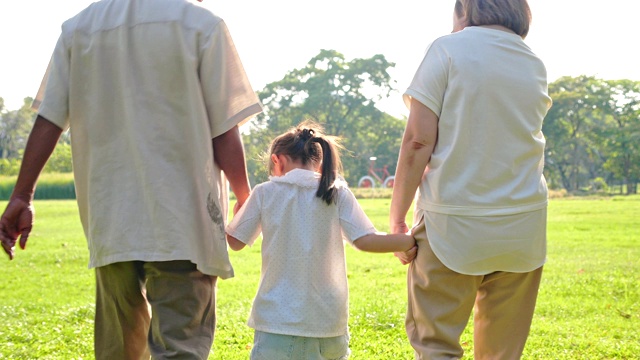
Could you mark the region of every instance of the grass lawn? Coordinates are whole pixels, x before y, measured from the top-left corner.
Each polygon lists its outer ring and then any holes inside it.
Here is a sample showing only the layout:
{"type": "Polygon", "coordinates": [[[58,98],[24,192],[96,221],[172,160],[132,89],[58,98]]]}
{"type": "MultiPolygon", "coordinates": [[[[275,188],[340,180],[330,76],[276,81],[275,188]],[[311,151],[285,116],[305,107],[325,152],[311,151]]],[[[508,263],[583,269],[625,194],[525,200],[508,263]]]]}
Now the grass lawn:
{"type": "MultiPolygon", "coordinates": [[[[640,359],[640,196],[583,199],[553,199],[549,205],[548,256],[531,333],[523,359],[640,359]]],[[[0,359],[93,359],[92,348],[94,287],[94,273],[86,268],[88,254],[74,201],[41,201],[36,202],[37,220],[26,251],[18,250],[14,261],[0,260],[2,275],[0,288],[0,359]]],[[[412,359],[412,351],[406,339],[403,326],[406,300],[405,279],[406,269],[391,254],[370,254],[347,248],[347,255],[350,296],[351,359],[360,360],[412,359]]],[[[218,321],[213,353],[209,359],[223,360],[248,359],[253,332],[245,324],[259,278],[260,264],[259,246],[230,254],[236,273],[236,278],[218,282],[218,321]]],[[[379,230],[387,231],[389,199],[364,199],[360,202],[379,230]]],[[[472,349],[472,332],[468,327],[462,338],[465,350],[472,349]]],[[[467,351],[464,359],[472,359],[471,351],[467,351]]],[[[3,210],[7,202],[0,202],[3,210]]]]}

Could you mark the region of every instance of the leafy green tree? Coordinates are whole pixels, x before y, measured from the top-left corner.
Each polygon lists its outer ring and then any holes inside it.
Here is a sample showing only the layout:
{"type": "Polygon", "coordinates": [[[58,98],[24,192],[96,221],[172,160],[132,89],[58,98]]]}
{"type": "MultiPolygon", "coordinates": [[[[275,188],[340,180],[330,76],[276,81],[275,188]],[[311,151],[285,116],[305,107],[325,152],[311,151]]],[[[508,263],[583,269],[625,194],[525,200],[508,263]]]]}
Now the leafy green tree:
{"type": "Polygon", "coordinates": [[[49,173],[68,173],[72,172],[72,164],[71,147],[69,143],[59,142],[44,168],[42,172],[49,173]]]}
{"type": "Polygon", "coordinates": [[[258,94],[266,109],[264,114],[259,115],[244,138],[250,176],[253,183],[264,181],[267,174],[260,155],[268,150],[269,142],[276,136],[306,119],[311,119],[323,125],[328,134],[340,136],[347,151],[343,156],[344,174],[348,182],[354,186],[360,176],[366,175],[370,156],[378,157],[378,165],[389,165],[392,172],[395,167],[396,159],[405,123],[383,112],[374,106],[376,101],[388,96],[393,89],[391,79],[387,70],[395,65],[387,61],[383,55],[376,55],[370,58],[347,61],[342,54],[333,50],[321,50],[319,54],[311,59],[305,67],[293,70],[286,74],[283,79],[269,84],[258,94]]]}
{"type": "Polygon", "coordinates": [[[546,118],[543,128],[547,140],[545,173],[552,184],[559,183],[562,187],[571,192],[582,189],[597,182],[619,180],[627,184],[627,193],[636,193],[640,174],[640,83],[628,80],[608,81],[585,76],[575,77],[564,77],[551,84],[549,88],[554,104],[546,118]]]}
{"type": "Polygon", "coordinates": [[[31,108],[32,98],[25,98],[23,106],[19,110],[7,111],[4,107],[4,100],[0,104],[0,158],[13,159],[21,157],[21,150],[25,147],[27,139],[34,121],[36,113],[31,108]]]}
{"type": "Polygon", "coordinates": [[[564,77],[549,85],[549,93],[553,100],[553,105],[546,117],[543,126],[543,132],[547,140],[545,159],[546,171],[552,185],[558,180],[567,191],[576,191],[585,185],[601,171],[604,160],[601,153],[594,130],[602,126],[606,115],[605,111],[608,99],[607,85],[602,81],[591,77],[581,76],[576,78],[564,77]]]}
{"type": "Polygon", "coordinates": [[[606,153],[607,158],[604,164],[605,169],[611,171],[614,176],[622,180],[627,186],[627,194],[637,194],[637,184],[640,179],[640,82],[628,80],[619,80],[617,81],[608,81],[610,92],[608,104],[608,111],[610,115],[609,125],[603,130],[601,146],[606,153]]]}

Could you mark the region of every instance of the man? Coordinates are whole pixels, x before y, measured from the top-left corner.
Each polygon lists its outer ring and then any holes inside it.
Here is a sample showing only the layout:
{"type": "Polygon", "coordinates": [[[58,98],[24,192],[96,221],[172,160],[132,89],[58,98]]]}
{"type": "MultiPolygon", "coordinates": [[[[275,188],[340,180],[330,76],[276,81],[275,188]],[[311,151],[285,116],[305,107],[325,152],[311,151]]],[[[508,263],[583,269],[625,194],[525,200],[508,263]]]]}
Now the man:
{"type": "Polygon", "coordinates": [[[183,0],[103,0],[93,4],[63,24],[61,34],[34,105],[39,112],[25,150],[22,166],[12,197],[0,221],[0,237],[4,250],[12,260],[17,237],[24,250],[33,221],[32,201],[38,176],[64,130],[70,127],[77,202],[90,253],[89,266],[96,270],[96,289],[95,350],[97,359],[125,359],[158,358],[202,359],[207,357],[212,346],[215,323],[215,288],[217,277],[226,278],[233,276],[225,241],[224,226],[227,210],[226,175],[240,206],[250,194],[239,125],[261,111],[261,105],[250,85],[224,22],[207,10],[183,0]]]}

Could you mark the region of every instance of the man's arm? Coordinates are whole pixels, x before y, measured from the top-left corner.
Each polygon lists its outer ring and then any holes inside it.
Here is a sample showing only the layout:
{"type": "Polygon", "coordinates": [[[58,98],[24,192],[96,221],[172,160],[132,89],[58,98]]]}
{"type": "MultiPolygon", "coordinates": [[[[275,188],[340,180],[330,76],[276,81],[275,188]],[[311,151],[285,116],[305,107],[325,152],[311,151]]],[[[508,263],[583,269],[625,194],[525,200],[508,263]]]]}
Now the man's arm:
{"type": "Polygon", "coordinates": [[[246,168],[243,144],[238,127],[234,126],[233,128],[213,139],[212,143],[214,155],[214,159],[218,165],[224,172],[230,184],[231,189],[234,193],[237,199],[237,203],[234,207],[234,214],[244,204],[250,193],[250,188],[246,168]]]}
{"type": "Polygon", "coordinates": [[[0,239],[4,251],[9,255],[9,260],[13,259],[16,240],[20,235],[20,247],[24,249],[34,221],[34,211],[32,203],[38,177],[56,146],[63,130],[43,117],[38,115],[28,139],[17,181],[7,207],[0,220],[0,239]]]}

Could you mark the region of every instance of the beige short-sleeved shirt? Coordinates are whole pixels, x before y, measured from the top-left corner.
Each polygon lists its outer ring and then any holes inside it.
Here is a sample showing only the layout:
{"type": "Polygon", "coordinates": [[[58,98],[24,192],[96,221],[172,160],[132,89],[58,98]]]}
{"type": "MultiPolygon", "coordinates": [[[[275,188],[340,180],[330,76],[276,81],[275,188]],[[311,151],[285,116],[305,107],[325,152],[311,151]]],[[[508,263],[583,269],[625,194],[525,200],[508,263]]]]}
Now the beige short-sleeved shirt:
{"type": "Polygon", "coordinates": [[[346,334],[348,330],[348,289],[343,238],[351,243],[366,235],[377,231],[345,184],[340,181],[337,185],[339,192],[337,203],[329,205],[316,196],[320,175],[309,170],[295,169],[280,177],[272,177],[270,181],[256,186],[248,200],[227,227],[228,233],[239,240],[251,245],[262,231],[262,267],[260,285],[254,301],[248,325],[259,331],[289,335],[312,337],[332,337],[346,334]]]}
{"type": "Polygon", "coordinates": [[[224,231],[227,208],[226,180],[214,165],[211,139],[226,132],[261,111],[261,105],[247,78],[225,23],[206,9],[182,0],[131,1],[127,0],[105,0],[94,3],[64,24],[48,69],[34,104],[40,115],[62,128],[70,128],[76,189],[80,215],[90,249],[90,268],[115,262],[136,260],[149,261],[190,260],[204,273],[225,278],[234,275],[227,253],[224,231]]]}
{"type": "Polygon", "coordinates": [[[484,274],[499,270],[520,272],[532,270],[544,264],[546,253],[546,221],[547,189],[543,173],[545,140],[541,130],[543,119],[552,103],[547,91],[547,79],[545,66],[518,35],[500,30],[474,26],[438,39],[431,44],[403,98],[408,105],[411,97],[427,106],[439,117],[438,140],[429,163],[429,169],[420,186],[416,215],[424,214],[428,236],[433,250],[445,265],[458,272],[470,274],[484,274]]]}

